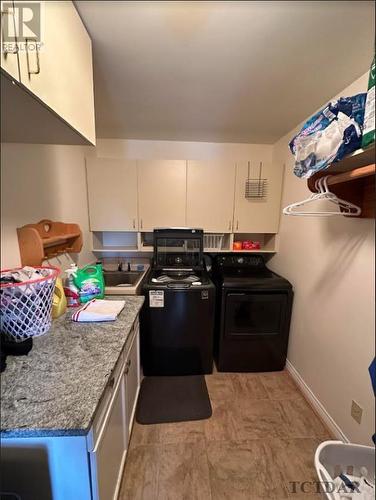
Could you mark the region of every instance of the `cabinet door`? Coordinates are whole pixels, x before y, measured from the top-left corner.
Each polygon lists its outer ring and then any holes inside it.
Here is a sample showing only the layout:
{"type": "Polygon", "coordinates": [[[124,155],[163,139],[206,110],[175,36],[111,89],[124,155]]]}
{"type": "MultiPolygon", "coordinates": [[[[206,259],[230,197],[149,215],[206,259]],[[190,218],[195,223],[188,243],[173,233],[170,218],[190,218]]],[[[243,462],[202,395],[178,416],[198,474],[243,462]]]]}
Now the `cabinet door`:
{"type": "Polygon", "coordinates": [[[92,48],[89,36],[72,2],[65,0],[61,1],[50,0],[41,2],[42,37],[40,50],[36,50],[33,38],[26,42],[26,50],[20,51],[20,64],[21,82],[38,98],[93,144],[95,144],[95,127],[92,59],[92,48]]]}
{"type": "Polygon", "coordinates": [[[20,77],[19,72],[19,57],[17,49],[17,40],[15,34],[15,18],[14,3],[11,1],[1,1],[1,68],[7,72],[13,79],[19,81],[20,77]]]}
{"type": "MultiPolygon", "coordinates": [[[[248,165],[246,161],[241,163],[237,163],[236,170],[235,208],[234,213],[234,233],[277,233],[279,228],[281,194],[283,173],[283,167],[264,162],[262,168],[262,178],[267,178],[267,194],[265,198],[259,199],[245,199],[245,184],[248,177],[248,165]]],[[[257,168],[252,164],[251,177],[258,177],[258,163],[257,168]]]]}
{"type": "Polygon", "coordinates": [[[93,489],[93,498],[96,500],[115,500],[120,485],[122,469],[127,448],[124,412],[124,379],[123,375],[120,379],[111,407],[103,425],[103,430],[94,449],[90,454],[93,489]]]}
{"type": "Polygon", "coordinates": [[[89,208],[90,227],[91,231],[137,231],[138,227],[137,218],[137,169],[136,162],[132,161],[109,159],[90,158],[86,160],[87,173],[89,208]]]}
{"type": "Polygon", "coordinates": [[[156,228],[161,227],[181,227],[186,225],[185,207],[186,205],[186,161],[182,160],[171,161],[170,159],[165,161],[138,161],[139,197],[139,203],[140,231],[152,231],[156,228]]]}
{"type": "Polygon", "coordinates": [[[235,163],[219,161],[188,161],[187,172],[187,227],[198,227],[203,229],[207,232],[231,232],[232,226],[235,180],[235,163]]]}
{"type": "Polygon", "coordinates": [[[128,355],[125,369],[126,377],[126,414],[128,433],[130,437],[132,428],[136,405],[140,384],[140,358],[139,335],[139,328],[137,322],[136,331],[136,335],[133,341],[133,343],[128,355]]]}

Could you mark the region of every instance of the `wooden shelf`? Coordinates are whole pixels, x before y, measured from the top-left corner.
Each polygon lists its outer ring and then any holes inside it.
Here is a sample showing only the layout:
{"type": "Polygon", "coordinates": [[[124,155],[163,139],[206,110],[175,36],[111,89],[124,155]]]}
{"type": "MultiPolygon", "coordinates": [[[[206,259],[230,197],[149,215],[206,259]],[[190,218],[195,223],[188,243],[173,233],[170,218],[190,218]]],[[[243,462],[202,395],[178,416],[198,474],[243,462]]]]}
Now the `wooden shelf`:
{"type": "Polygon", "coordinates": [[[43,220],[36,224],[29,224],[17,229],[21,260],[22,265],[41,266],[44,260],[66,253],[77,253],[81,251],[83,242],[80,227],[76,224],[71,223],[55,222],[48,220],[43,220]]]}
{"type": "Polygon", "coordinates": [[[327,184],[331,187],[331,191],[339,197],[361,207],[361,213],[360,218],[375,218],[375,175],[376,171],[375,164],[375,144],[365,150],[362,149],[357,151],[340,161],[332,164],[329,168],[318,172],[311,177],[307,182],[309,188],[312,192],[316,192],[315,185],[317,179],[325,176],[329,176],[327,184]]]}
{"type": "Polygon", "coordinates": [[[371,164],[366,166],[357,168],[348,172],[336,174],[328,179],[328,185],[333,185],[355,180],[373,175],[375,175],[375,164],[371,164]]]}
{"type": "Polygon", "coordinates": [[[43,237],[42,240],[44,247],[46,247],[66,242],[68,240],[74,238],[78,238],[80,235],[79,231],[74,233],[69,233],[62,236],[47,237],[43,237]]]}

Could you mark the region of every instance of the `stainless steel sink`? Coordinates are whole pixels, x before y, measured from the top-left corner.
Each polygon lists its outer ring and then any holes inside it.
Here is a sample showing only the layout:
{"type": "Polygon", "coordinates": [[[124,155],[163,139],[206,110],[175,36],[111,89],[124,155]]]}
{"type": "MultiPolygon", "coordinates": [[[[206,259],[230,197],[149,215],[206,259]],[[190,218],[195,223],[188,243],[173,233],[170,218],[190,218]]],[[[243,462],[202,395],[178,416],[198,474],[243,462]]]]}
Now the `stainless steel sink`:
{"type": "Polygon", "coordinates": [[[144,271],[104,271],[104,279],[106,287],[122,287],[120,286],[128,287],[132,287],[136,285],[144,271]]]}

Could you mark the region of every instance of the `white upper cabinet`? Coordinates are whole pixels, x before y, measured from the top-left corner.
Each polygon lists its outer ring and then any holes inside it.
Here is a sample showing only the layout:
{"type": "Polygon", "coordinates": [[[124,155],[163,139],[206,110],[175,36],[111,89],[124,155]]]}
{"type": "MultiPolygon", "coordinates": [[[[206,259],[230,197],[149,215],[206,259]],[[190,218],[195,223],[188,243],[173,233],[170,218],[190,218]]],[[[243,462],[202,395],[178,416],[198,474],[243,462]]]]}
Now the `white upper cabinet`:
{"type": "MultiPolygon", "coordinates": [[[[261,177],[266,179],[267,185],[265,198],[246,199],[245,194],[245,188],[248,175],[248,166],[247,162],[238,162],[236,168],[236,185],[235,196],[234,219],[234,233],[278,233],[280,214],[280,206],[283,171],[282,166],[272,165],[272,162],[263,162],[261,177]]],[[[251,178],[258,178],[259,172],[259,163],[251,162],[251,178]]]]}
{"type": "MultiPolygon", "coordinates": [[[[264,198],[247,199],[245,194],[248,169],[246,161],[237,163],[229,161],[141,160],[131,160],[87,158],[87,173],[90,227],[91,231],[102,232],[128,231],[152,232],[155,228],[166,227],[193,227],[202,228],[207,233],[278,233],[283,168],[263,161],[262,178],[266,178],[267,186],[266,194],[264,198]]],[[[259,174],[258,165],[252,164],[251,178],[257,178],[259,174]]]]}
{"type": "Polygon", "coordinates": [[[19,72],[19,59],[16,42],[9,42],[8,38],[16,40],[15,33],[15,24],[16,20],[15,18],[14,3],[11,1],[1,1],[1,68],[7,72],[13,79],[19,81],[20,77],[19,72]]]}
{"type": "Polygon", "coordinates": [[[86,159],[90,221],[90,227],[91,231],[138,231],[137,199],[137,168],[136,161],[93,158],[86,159]]]}
{"type": "MultiPolygon", "coordinates": [[[[43,108],[43,104],[57,116],[56,120],[66,122],[80,140],[72,143],[95,144],[95,130],[92,49],[91,40],[72,1],[64,0],[56,1],[52,0],[26,3],[15,0],[14,5],[16,15],[14,19],[10,13],[2,13],[2,23],[15,19],[18,23],[16,32],[19,49],[17,54],[1,54],[1,66],[8,75],[21,84],[20,90],[35,100],[43,108]],[[31,17],[35,24],[24,22],[31,17]],[[40,35],[34,26],[40,26],[40,35]],[[30,26],[37,32],[31,31],[30,26]]],[[[16,109],[17,116],[23,113],[24,119],[27,123],[26,129],[37,128],[44,130],[44,137],[41,131],[39,136],[45,144],[56,140],[51,138],[52,130],[56,130],[57,125],[47,116],[44,122],[40,122],[40,115],[37,111],[30,117],[30,107],[25,105],[22,97],[14,99],[14,106],[23,106],[23,110],[16,109]]],[[[35,132],[30,132],[30,141],[20,126],[20,142],[34,142],[35,132]]],[[[12,92],[5,97],[12,100],[12,92]]]]}
{"type": "Polygon", "coordinates": [[[182,227],[186,225],[185,206],[186,208],[186,161],[182,160],[165,160],[161,161],[138,161],[139,218],[139,227],[140,231],[152,231],[156,228],[161,227],[182,227]]]}
{"type": "Polygon", "coordinates": [[[233,208],[234,200],[235,174],[235,162],[223,161],[188,161],[187,172],[187,226],[201,228],[206,232],[211,232],[228,233],[232,231],[233,208]]]}

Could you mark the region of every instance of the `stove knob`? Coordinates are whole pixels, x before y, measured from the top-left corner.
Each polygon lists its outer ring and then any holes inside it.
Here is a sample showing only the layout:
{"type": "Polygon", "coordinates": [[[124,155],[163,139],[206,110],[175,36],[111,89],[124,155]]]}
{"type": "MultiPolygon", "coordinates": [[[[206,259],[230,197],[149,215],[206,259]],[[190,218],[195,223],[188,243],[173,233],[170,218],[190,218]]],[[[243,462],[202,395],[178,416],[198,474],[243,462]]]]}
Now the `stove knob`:
{"type": "Polygon", "coordinates": [[[237,260],[238,265],[239,264],[243,264],[244,262],[244,258],[243,257],[239,257],[237,260]]]}

